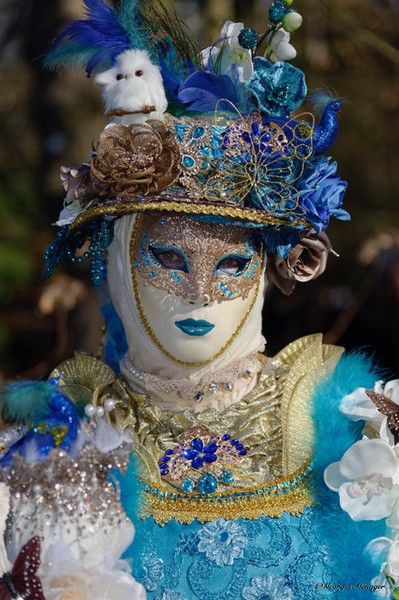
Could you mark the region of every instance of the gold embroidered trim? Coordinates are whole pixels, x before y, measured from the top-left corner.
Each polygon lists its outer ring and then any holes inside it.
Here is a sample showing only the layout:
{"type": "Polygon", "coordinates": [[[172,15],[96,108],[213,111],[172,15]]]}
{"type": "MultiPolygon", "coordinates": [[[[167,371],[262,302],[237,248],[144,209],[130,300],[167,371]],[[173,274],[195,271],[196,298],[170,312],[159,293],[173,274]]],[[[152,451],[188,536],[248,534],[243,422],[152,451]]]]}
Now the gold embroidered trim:
{"type": "Polygon", "coordinates": [[[287,220],[276,218],[275,216],[251,209],[234,206],[228,206],[217,203],[213,204],[197,201],[195,202],[188,199],[178,201],[166,197],[161,200],[162,196],[152,200],[145,199],[130,201],[126,200],[122,201],[117,200],[114,204],[106,203],[88,208],[77,216],[74,222],[70,224],[70,229],[73,230],[78,228],[89,220],[104,215],[117,216],[121,216],[137,212],[154,211],[160,211],[199,215],[209,215],[218,216],[266,225],[273,225],[278,226],[284,225],[292,227],[303,225],[308,228],[309,226],[305,219],[298,219],[287,222],[287,220]]]}
{"type": "MultiPolygon", "coordinates": [[[[161,343],[156,336],[148,321],[144,312],[139,293],[136,273],[136,269],[134,265],[134,261],[131,261],[131,270],[133,290],[139,316],[142,324],[147,334],[151,340],[160,351],[171,360],[180,365],[194,367],[198,367],[208,365],[225,352],[231,345],[241,331],[253,308],[259,292],[259,288],[263,270],[264,269],[260,268],[255,286],[253,298],[248,308],[239,324],[231,336],[223,346],[210,358],[204,361],[196,362],[190,362],[181,360],[171,354],[161,343]]],[[[138,221],[136,218],[131,238],[129,251],[131,257],[134,256],[138,232],[138,221]]]]}
{"type": "Polygon", "coordinates": [[[164,524],[173,519],[181,523],[189,523],[196,519],[201,522],[207,522],[219,518],[234,520],[238,518],[256,519],[261,516],[278,517],[284,512],[297,516],[301,515],[306,507],[316,505],[312,493],[311,467],[309,463],[292,475],[289,479],[279,478],[263,486],[244,488],[233,488],[229,491],[205,495],[197,493],[172,492],[164,487],[145,482],[145,504],[141,517],[145,518],[151,515],[158,524],[164,524]]]}

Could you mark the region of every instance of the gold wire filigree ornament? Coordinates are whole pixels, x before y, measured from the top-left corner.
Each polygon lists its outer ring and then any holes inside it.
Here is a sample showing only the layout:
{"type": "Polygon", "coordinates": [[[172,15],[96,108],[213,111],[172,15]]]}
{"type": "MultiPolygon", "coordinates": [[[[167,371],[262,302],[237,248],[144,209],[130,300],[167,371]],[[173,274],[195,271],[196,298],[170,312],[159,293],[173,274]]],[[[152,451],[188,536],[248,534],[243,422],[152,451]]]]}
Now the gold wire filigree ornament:
{"type": "Polygon", "coordinates": [[[180,172],[180,153],[173,134],[161,121],[153,120],[143,124],[121,125],[112,125],[105,128],[101,135],[96,152],[91,161],[90,172],[93,185],[100,195],[105,196],[131,197],[159,193],[174,181],[180,172]]]}
{"type": "Polygon", "coordinates": [[[204,223],[184,216],[178,217],[155,212],[147,214],[140,214],[137,218],[137,242],[134,253],[130,258],[137,270],[143,283],[193,301],[206,298],[210,301],[227,301],[238,297],[245,299],[252,289],[262,262],[262,245],[254,240],[246,228],[204,223]],[[163,267],[154,252],[178,253],[187,263],[184,270],[163,267]],[[217,270],[218,265],[230,260],[234,265],[238,259],[243,267],[236,267],[237,272],[231,275],[217,270]]]}
{"type": "MultiPolygon", "coordinates": [[[[211,202],[223,202],[241,206],[250,206],[274,214],[304,216],[304,211],[299,205],[298,193],[294,185],[303,173],[305,163],[313,153],[312,143],[313,125],[303,120],[290,120],[281,125],[275,120],[267,119],[257,112],[232,121],[216,115],[213,124],[199,119],[189,124],[175,123],[176,131],[183,134],[177,137],[182,157],[182,171],[178,181],[188,192],[189,196],[198,199],[206,199],[211,202]]],[[[177,193],[179,185],[173,187],[177,193]]]]}

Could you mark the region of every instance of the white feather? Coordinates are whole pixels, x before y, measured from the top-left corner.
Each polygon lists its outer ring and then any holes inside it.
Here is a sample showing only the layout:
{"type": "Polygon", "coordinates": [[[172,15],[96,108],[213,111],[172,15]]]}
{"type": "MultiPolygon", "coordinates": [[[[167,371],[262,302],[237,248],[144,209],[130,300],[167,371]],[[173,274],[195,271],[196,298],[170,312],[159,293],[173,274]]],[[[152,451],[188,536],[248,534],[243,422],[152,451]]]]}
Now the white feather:
{"type": "Polygon", "coordinates": [[[113,67],[95,76],[94,82],[102,86],[102,95],[106,112],[117,109],[122,109],[128,111],[140,111],[146,106],[155,106],[156,110],[148,114],[140,113],[136,114],[111,117],[110,122],[126,125],[133,123],[142,123],[149,119],[161,119],[167,107],[167,103],[160,68],[152,63],[148,52],[141,50],[128,50],[119,54],[113,67]]]}

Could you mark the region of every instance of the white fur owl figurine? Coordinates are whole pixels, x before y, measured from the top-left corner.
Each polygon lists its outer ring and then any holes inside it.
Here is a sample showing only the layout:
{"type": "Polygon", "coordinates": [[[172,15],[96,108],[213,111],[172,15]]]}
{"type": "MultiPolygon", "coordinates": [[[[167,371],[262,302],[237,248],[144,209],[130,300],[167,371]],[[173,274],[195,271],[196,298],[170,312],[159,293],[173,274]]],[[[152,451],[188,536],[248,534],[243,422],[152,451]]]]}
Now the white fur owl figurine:
{"type": "Polygon", "coordinates": [[[94,81],[103,87],[102,93],[105,109],[105,114],[110,117],[109,122],[127,125],[134,123],[142,123],[149,119],[161,119],[167,107],[167,103],[162,78],[159,67],[153,64],[147,51],[134,49],[125,51],[117,56],[115,65],[109,69],[96,75],[94,81]]]}

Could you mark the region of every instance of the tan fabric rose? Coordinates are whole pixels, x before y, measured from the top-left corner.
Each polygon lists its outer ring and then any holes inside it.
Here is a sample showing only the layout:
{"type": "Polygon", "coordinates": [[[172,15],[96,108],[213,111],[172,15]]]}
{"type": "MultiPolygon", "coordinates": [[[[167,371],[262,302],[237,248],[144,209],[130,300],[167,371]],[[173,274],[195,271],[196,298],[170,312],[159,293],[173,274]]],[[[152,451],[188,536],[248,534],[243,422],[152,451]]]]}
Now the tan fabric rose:
{"type": "Polygon", "coordinates": [[[302,282],[306,282],[316,278],[323,273],[326,267],[328,255],[331,249],[331,244],[327,236],[323,231],[319,235],[313,230],[301,237],[300,242],[292,249],[284,260],[277,256],[268,263],[267,269],[267,273],[270,279],[284,294],[289,295],[293,290],[297,281],[302,282]]]}
{"type": "Polygon", "coordinates": [[[96,154],[91,161],[91,177],[94,187],[101,196],[110,196],[128,197],[160,193],[178,177],[181,167],[180,152],[172,132],[168,130],[162,121],[153,120],[143,124],[119,125],[107,126],[100,136],[96,154]]]}

